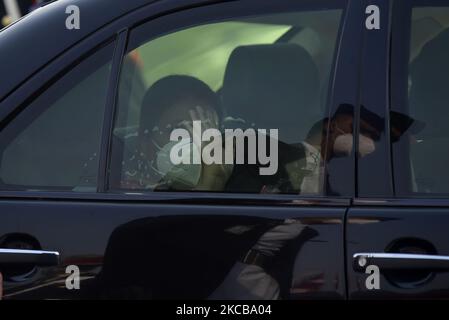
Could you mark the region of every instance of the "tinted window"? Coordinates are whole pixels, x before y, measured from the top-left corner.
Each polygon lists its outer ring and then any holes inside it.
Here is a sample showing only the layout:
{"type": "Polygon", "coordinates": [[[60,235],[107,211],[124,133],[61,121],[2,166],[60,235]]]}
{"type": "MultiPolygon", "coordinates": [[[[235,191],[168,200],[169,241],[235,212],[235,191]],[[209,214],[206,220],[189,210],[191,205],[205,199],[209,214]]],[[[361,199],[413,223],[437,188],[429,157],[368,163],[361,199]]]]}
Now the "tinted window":
{"type": "Polygon", "coordinates": [[[449,193],[449,129],[448,125],[449,121],[449,1],[447,7],[413,7],[408,15],[410,30],[407,42],[402,44],[403,49],[397,49],[395,53],[398,59],[402,59],[404,66],[401,73],[393,73],[393,79],[398,90],[393,94],[401,95],[398,103],[394,103],[391,115],[391,132],[394,162],[396,191],[400,195],[438,195],[449,193]]]}
{"type": "Polygon", "coordinates": [[[319,195],[323,190],[326,151],[325,134],[327,127],[327,95],[342,14],[341,8],[316,11],[294,12],[249,17],[194,26],[151,39],[144,36],[149,29],[144,26],[132,32],[128,50],[122,70],[118,110],[114,132],[111,185],[113,189],[133,189],[148,190],[238,192],[263,193],[295,193],[319,195]]]}
{"type": "Polygon", "coordinates": [[[98,159],[105,103],[113,49],[113,44],[109,44],[86,59],[53,84],[31,103],[1,131],[0,136],[1,156],[0,175],[2,189],[45,190],[67,190],[96,191],[98,159]]]}

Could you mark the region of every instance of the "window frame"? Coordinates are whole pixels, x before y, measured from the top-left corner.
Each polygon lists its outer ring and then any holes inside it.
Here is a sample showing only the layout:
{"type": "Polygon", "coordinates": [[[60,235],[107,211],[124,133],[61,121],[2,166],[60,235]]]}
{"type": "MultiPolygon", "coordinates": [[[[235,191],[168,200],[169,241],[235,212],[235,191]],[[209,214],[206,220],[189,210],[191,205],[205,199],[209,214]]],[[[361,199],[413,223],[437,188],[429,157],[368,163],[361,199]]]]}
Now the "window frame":
{"type": "Polygon", "coordinates": [[[360,88],[358,104],[356,111],[356,135],[355,144],[358,153],[360,135],[364,133],[361,124],[362,117],[370,125],[374,127],[378,126],[378,138],[375,142],[376,151],[364,157],[356,156],[356,193],[355,198],[383,198],[392,197],[391,150],[389,136],[389,120],[388,116],[390,91],[389,84],[390,72],[389,68],[390,60],[390,53],[391,11],[392,0],[365,0],[361,2],[363,15],[363,31],[362,66],[360,70],[360,88]],[[366,20],[369,15],[364,12],[368,5],[376,5],[380,11],[380,29],[369,30],[365,26],[366,20]],[[374,115],[379,121],[375,125],[374,115]]]}
{"type": "MultiPolygon", "coordinates": [[[[263,0],[261,5],[260,0],[257,7],[244,2],[239,2],[221,3],[190,9],[178,11],[168,15],[152,20],[144,20],[134,26],[136,27],[128,31],[127,52],[162,36],[170,34],[196,26],[203,26],[211,23],[242,19],[259,15],[270,15],[278,13],[283,13],[295,10],[296,11],[318,11],[323,8],[323,3],[332,3],[332,8],[326,7],[324,9],[338,9],[347,4],[342,10],[340,28],[337,36],[331,72],[329,79],[329,88],[327,94],[328,103],[326,109],[328,118],[335,113],[333,99],[334,90],[332,88],[335,82],[338,59],[340,57],[341,43],[348,16],[351,11],[349,5],[346,0],[332,1],[313,1],[307,0],[294,3],[283,0],[275,3],[263,0]],[[140,33],[132,39],[131,32],[140,33]]],[[[207,194],[213,194],[217,196],[226,195],[232,197],[235,193],[223,192],[173,192],[167,191],[149,192],[138,190],[134,191],[128,190],[120,190],[109,188],[106,190],[111,193],[118,194],[143,195],[152,198],[156,195],[165,193],[172,194],[189,194],[203,196],[207,194]]],[[[325,190],[325,194],[314,196],[290,195],[296,199],[303,198],[321,199],[331,197],[331,193],[325,190]]],[[[350,185],[350,193],[342,196],[352,196],[353,187],[350,185]]],[[[352,162],[346,168],[353,172],[352,162]]],[[[257,194],[243,193],[238,195],[259,195],[257,194]]],[[[323,186],[326,190],[327,183],[323,186]]],[[[352,184],[351,180],[348,184],[352,184]]]]}
{"type": "MultiPolygon", "coordinates": [[[[124,50],[120,56],[114,53],[112,67],[110,88],[108,92],[102,141],[102,150],[100,156],[100,169],[98,179],[98,188],[96,193],[53,191],[8,191],[0,190],[0,198],[13,199],[39,199],[43,200],[64,199],[75,201],[79,200],[118,201],[132,202],[149,201],[160,203],[166,202],[216,204],[220,202],[245,205],[264,204],[311,206],[348,206],[354,194],[354,179],[347,179],[351,189],[348,193],[337,195],[325,195],[318,197],[295,195],[269,194],[238,194],[194,192],[184,192],[178,193],[168,192],[146,193],[112,192],[107,189],[111,133],[113,126],[112,118],[115,113],[115,104],[118,85],[119,71],[130,29],[145,23],[154,22],[159,18],[179,12],[194,17],[198,22],[198,9],[208,15],[211,8],[220,13],[217,8],[229,7],[236,11],[257,9],[266,13],[267,8],[316,7],[323,4],[334,3],[330,0],[303,0],[297,4],[284,0],[274,3],[268,0],[259,0],[240,2],[234,1],[180,0],[175,2],[156,1],[139,8],[109,23],[74,45],[47,63],[36,73],[7,96],[0,104],[0,126],[11,121],[20,110],[52,81],[65,72],[98,46],[112,38],[116,39],[116,50],[124,50]]],[[[357,104],[358,89],[337,91],[336,87],[342,88],[341,79],[349,80],[356,89],[360,65],[354,63],[354,56],[358,61],[361,46],[360,25],[364,18],[359,1],[347,0],[337,0],[346,5],[342,17],[341,28],[335,51],[336,56],[332,70],[333,74],[329,86],[329,114],[333,115],[340,104],[349,103],[357,104]]],[[[346,170],[351,177],[355,171],[353,158],[347,160],[346,170]]]]}

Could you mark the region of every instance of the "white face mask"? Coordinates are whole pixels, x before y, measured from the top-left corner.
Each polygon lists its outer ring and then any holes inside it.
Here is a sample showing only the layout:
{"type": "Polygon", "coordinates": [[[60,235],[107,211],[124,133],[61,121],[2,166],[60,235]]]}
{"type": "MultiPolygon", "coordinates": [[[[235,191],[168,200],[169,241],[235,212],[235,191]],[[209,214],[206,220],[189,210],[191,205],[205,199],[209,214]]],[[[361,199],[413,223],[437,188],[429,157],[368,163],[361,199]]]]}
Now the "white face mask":
{"type": "MultiPolygon", "coordinates": [[[[350,155],[352,151],[353,147],[353,134],[342,134],[336,138],[333,148],[335,153],[341,155],[350,155]]],[[[370,138],[363,135],[359,135],[359,153],[361,157],[363,157],[375,151],[375,146],[374,141],[370,138]]]]}
{"type": "MultiPolygon", "coordinates": [[[[172,141],[161,147],[154,143],[158,150],[156,154],[156,170],[170,186],[177,188],[191,188],[197,186],[200,179],[202,166],[197,164],[183,164],[175,165],[171,162],[170,155],[173,146],[182,143],[191,145],[183,150],[193,150],[193,148],[197,148],[190,139],[185,139],[180,142],[178,141],[172,141]]],[[[191,158],[191,152],[183,152],[182,156],[190,160],[191,158]]],[[[188,163],[191,161],[182,161],[188,163]]]]}
{"type": "Polygon", "coordinates": [[[344,133],[346,134],[342,134],[337,137],[334,143],[333,148],[334,153],[338,155],[342,155],[346,156],[351,154],[353,146],[353,136],[352,134],[348,134],[344,133]]]}
{"type": "Polygon", "coordinates": [[[375,144],[373,140],[373,139],[370,138],[363,135],[360,135],[359,138],[359,153],[361,157],[363,157],[374,152],[375,150],[375,144]]]}

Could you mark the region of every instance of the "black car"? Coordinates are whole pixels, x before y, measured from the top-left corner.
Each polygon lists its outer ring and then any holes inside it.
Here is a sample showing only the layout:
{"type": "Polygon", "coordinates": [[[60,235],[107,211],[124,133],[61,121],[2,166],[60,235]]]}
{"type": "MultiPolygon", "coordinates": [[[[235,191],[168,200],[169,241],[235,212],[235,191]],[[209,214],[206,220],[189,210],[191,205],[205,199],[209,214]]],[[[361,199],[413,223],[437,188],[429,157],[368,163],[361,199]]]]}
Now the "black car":
{"type": "Polygon", "coordinates": [[[0,270],[3,277],[3,299],[315,299],[449,298],[449,0],[249,0],[233,1],[181,0],[58,0],[42,7],[0,31],[0,270]]]}

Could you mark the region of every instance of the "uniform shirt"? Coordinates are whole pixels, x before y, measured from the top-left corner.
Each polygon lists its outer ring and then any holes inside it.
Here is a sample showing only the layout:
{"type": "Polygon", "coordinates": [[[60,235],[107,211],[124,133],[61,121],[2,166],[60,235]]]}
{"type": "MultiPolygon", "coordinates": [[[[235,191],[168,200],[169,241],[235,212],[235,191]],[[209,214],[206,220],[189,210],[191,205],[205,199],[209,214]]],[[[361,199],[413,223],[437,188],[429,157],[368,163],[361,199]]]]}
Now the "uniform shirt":
{"type": "Polygon", "coordinates": [[[306,173],[302,181],[301,186],[301,194],[321,194],[323,190],[324,176],[324,168],[323,163],[321,159],[321,154],[319,150],[313,146],[306,142],[302,142],[303,147],[304,145],[306,160],[306,164],[303,169],[306,173]]]}

